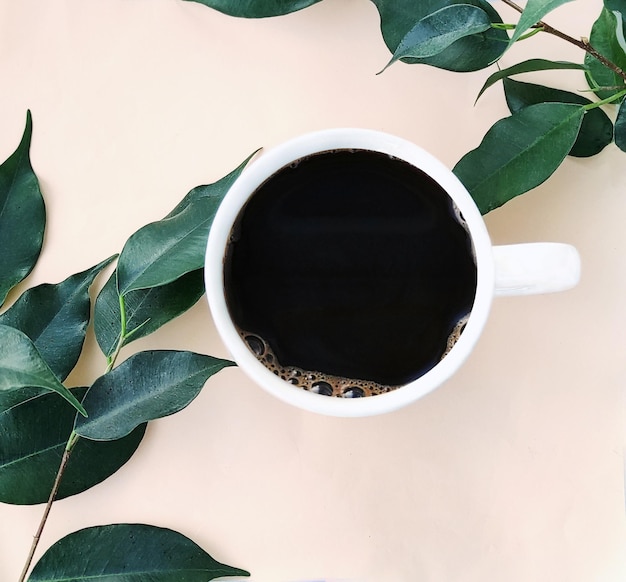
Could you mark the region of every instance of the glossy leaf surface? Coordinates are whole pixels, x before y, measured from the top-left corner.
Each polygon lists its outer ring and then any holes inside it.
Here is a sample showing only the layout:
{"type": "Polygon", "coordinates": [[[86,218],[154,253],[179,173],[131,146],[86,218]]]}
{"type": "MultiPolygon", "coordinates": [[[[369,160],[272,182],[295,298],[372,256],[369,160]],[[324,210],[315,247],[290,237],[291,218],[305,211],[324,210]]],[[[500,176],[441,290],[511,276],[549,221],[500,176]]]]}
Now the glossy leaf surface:
{"type": "Polygon", "coordinates": [[[480,211],[484,214],[502,205],[511,199],[541,184],[558,168],[571,149],[577,137],[585,110],[577,105],[557,103],[544,103],[527,107],[510,117],[498,121],[487,133],[478,148],[468,153],[458,162],[453,171],[472,195],[480,211]]]}
{"type": "Polygon", "coordinates": [[[615,143],[619,149],[626,152],[626,100],[621,103],[619,108],[615,123],[615,143]]]}
{"type": "MultiPolygon", "coordinates": [[[[511,112],[515,113],[530,105],[545,102],[551,102],[570,103],[589,106],[592,102],[584,97],[570,92],[551,88],[540,85],[519,82],[511,79],[505,79],[504,84],[506,100],[511,112]]],[[[586,112],[576,141],[568,155],[579,157],[589,157],[597,154],[613,141],[613,123],[602,109],[595,108],[586,112]]]]}
{"type": "Polygon", "coordinates": [[[159,350],[140,352],[132,356],[110,372],[97,379],[85,396],[83,404],[89,412],[89,418],[77,417],[75,431],[81,436],[95,440],[111,440],[120,438],[128,434],[139,424],[172,414],[186,407],[199,393],[208,379],[225,367],[234,365],[233,362],[191,352],[159,350]]]}
{"type": "Polygon", "coordinates": [[[564,4],[573,0],[528,0],[521,15],[517,25],[511,38],[511,44],[517,40],[529,29],[536,24],[546,15],[553,10],[564,4]]]}
{"type": "Polygon", "coordinates": [[[486,90],[500,80],[519,74],[531,72],[550,70],[569,69],[586,70],[586,65],[563,61],[554,61],[543,59],[530,59],[504,69],[500,69],[491,75],[490,75],[478,94],[477,101],[486,90]]]}
{"type": "Polygon", "coordinates": [[[32,120],[30,110],[27,115],[26,126],[20,144],[13,154],[0,166],[0,305],[4,302],[9,291],[29,274],[37,262],[43,242],[46,218],[45,207],[37,178],[32,169],[29,153],[32,133],[32,120]]]}
{"type": "MultiPolygon", "coordinates": [[[[605,8],[593,25],[589,40],[593,47],[623,70],[626,70],[626,55],[617,38],[617,18],[614,13],[605,8]]],[[[588,53],[585,57],[585,63],[589,70],[588,77],[591,88],[602,87],[597,92],[598,97],[604,99],[616,94],[626,87],[626,81],[619,75],[601,63],[588,53]]]]}
{"type": "Polygon", "coordinates": [[[27,290],[17,300],[12,307],[0,316],[0,323],[19,329],[31,339],[40,354],[57,377],[64,380],[76,364],[81,352],[90,318],[90,297],[88,291],[95,278],[113,259],[112,257],[85,271],[73,275],[58,284],[43,284],[27,290]]]}
{"type": "MultiPolygon", "coordinates": [[[[193,306],[202,296],[204,292],[203,270],[199,269],[186,274],[169,284],[148,289],[143,289],[129,292],[124,297],[126,317],[126,339],[121,343],[124,345],[152,333],[193,306]]],[[[109,356],[114,352],[121,335],[120,305],[114,273],[99,293],[95,304],[94,329],[98,343],[105,356],[109,356]]]]}
{"type": "Polygon", "coordinates": [[[322,0],[217,0],[188,0],[200,3],[224,13],[233,16],[251,18],[256,18],[276,16],[287,14],[308,7],[322,0]]]}
{"type": "Polygon", "coordinates": [[[111,582],[115,580],[122,582],[207,582],[219,577],[248,576],[248,572],[218,562],[190,539],[172,530],[141,524],[115,524],[87,528],[71,533],[50,547],[35,566],[28,580],[32,582],[111,582]]]}
{"type": "Polygon", "coordinates": [[[250,158],[248,158],[236,169],[220,180],[212,184],[194,188],[176,208],[164,219],[147,225],[131,236],[125,245],[120,256],[117,269],[117,282],[119,295],[124,295],[131,291],[165,285],[192,271],[203,268],[208,233],[219,204],[250,158]]]}
{"type": "MultiPolygon", "coordinates": [[[[52,488],[68,438],[74,426],[76,411],[62,399],[52,394],[44,394],[14,407],[0,414],[0,502],[15,504],[37,504],[46,502],[52,488]]],[[[79,439],[73,449],[56,498],[60,499],[85,491],[109,477],[130,459],[142,440],[146,425],[142,424],[124,439],[108,442],[99,442],[79,439]]],[[[77,399],[81,400],[88,388],[80,388],[71,390],[77,399]]]]}
{"type": "Polygon", "coordinates": [[[75,397],[57,378],[41,356],[31,340],[23,332],[8,326],[0,324],[0,412],[9,409],[13,406],[45,391],[53,391],[58,393],[84,415],[84,409],[75,397]]]}
{"type": "Polygon", "coordinates": [[[480,8],[467,4],[455,4],[440,9],[422,18],[406,35],[398,45],[388,66],[402,58],[410,57],[415,58],[425,58],[437,55],[454,43],[464,37],[483,32],[491,28],[491,22],[488,14],[480,8]]]}
{"type": "MultiPolygon", "coordinates": [[[[462,2],[451,0],[377,0],[371,0],[377,8],[381,19],[381,29],[385,43],[393,55],[406,35],[419,21],[438,10],[449,6],[461,4],[475,6],[486,12],[493,23],[502,23],[500,16],[490,3],[484,0],[466,0],[462,2]]],[[[506,31],[491,28],[483,33],[461,38],[436,55],[418,59],[411,58],[403,59],[406,63],[426,64],[452,71],[473,71],[487,67],[499,58],[506,49],[509,38],[506,31]]]]}

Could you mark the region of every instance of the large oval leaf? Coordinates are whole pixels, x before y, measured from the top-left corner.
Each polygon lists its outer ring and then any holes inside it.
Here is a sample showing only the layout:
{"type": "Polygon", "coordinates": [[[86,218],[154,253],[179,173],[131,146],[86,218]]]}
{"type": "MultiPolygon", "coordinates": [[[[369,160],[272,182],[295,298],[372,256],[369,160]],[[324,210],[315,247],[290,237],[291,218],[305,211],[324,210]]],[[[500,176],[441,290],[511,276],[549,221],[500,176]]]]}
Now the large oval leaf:
{"type": "Polygon", "coordinates": [[[457,164],[453,171],[472,195],[480,211],[484,214],[502,205],[511,199],[541,184],[557,169],[571,149],[577,137],[584,114],[584,108],[578,105],[557,103],[542,103],[525,108],[510,117],[500,120],[488,131],[479,147],[465,155],[457,164]]]}
{"type": "Polygon", "coordinates": [[[517,25],[511,38],[511,44],[516,41],[530,28],[539,22],[547,14],[558,7],[573,0],[528,0],[525,6],[517,25]]]}
{"type": "Polygon", "coordinates": [[[233,362],[191,352],[162,350],[140,352],[132,356],[110,372],[97,379],[84,398],[83,405],[89,412],[89,419],[77,417],[75,431],[81,436],[95,440],[111,440],[120,438],[128,434],[139,424],[172,414],[184,408],[198,395],[208,378],[228,366],[234,366],[233,362]]]}
{"type": "Polygon", "coordinates": [[[42,247],[46,218],[44,202],[40,190],[38,180],[32,169],[29,153],[32,133],[32,117],[28,110],[25,129],[20,144],[13,154],[0,166],[0,305],[4,302],[9,291],[30,273],[37,261],[42,247]]]}
{"type": "Polygon", "coordinates": [[[131,291],[165,285],[174,281],[185,274],[203,267],[208,233],[219,204],[249,160],[250,156],[232,172],[215,183],[194,188],[176,208],[164,219],[147,225],[132,235],[126,243],[120,255],[117,270],[117,282],[119,295],[124,295],[131,291]]]}
{"type": "Polygon", "coordinates": [[[189,0],[208,6],[226,14],[233,16],[251,18],[257,18],[283,15],[289,13],[305,8],[314,4],[322,0],[213,0],[189,0]]]}
{"type": "Polygon", "coordinates": [[[87,270],[71,276],[58,284],[43,284],[25,291],[8,311],[0,315],[0,323],[23,331],[33,342],[40,354],[57,377],[64,380],[77,363],[81,352],[90,318],[90,297],[88,291],[95,278],[115,257],[112,257],[87,270]]]}
{"type": "MultiPolygon", "coordinates": [[[[617,37],[618,23],[616,15],[604,7],[599,17],[593,25],[589,39],[590,43],[596,50],[623,70],[626,70],[626,55],[617,37]]],[[[601,87],[596,93],[602,99],[608,98],[612,96],[626,88],[626,81],[617,73],[607,67],[590,55],[585,54],[585,63],[588,68],[588,75],[589,83],[592,88],[601,87]]]]}
{"type": "MultiPolygon", "coordinates": [[[[124,308],[126,316],[126,331],[122,346],[156,331],[161,326],[182,314],[194,305],[204,293],[203,269],[199,269],[186,274],[167,285],[128,292],[124,297],[124,308]]],[[[121,310],[114,273],[103,287],[96,300],[94,318],[94,328],[98,344],[106,357],[111,356],[119,344],[121,333],[121,310]]]]}
{"type": "Polygon", "coordinates": [[[0,324],[0,412],[8,409],[45,391],[53,391],[58,393],[75,407],[82,414],[86,414],[84,409],[76,398],[58,379],[43,359],[31,340],[23,332],[8,326],[0,324]]]}
{"type": "MultiPolygon", "coordinates": [[[[504,79],[504,85],[506,100],[510,110],[513,114],[530,105],[546,102],[572,103],[582,105],[591,105],[591,101],[577,94],[562,90],[555,89],[535,84],[519,82],[511,79],[504,79]]],[[[597,154],[613,141],[613,123],[602,109],[596,108],[587,111],[583,119],[578,137],[569,154],[576,157],[589,157],[597,154]]]]}
{"type": "MultiPolygon", "coordinates": [[[[47,502],[67,441],[73,429],[76,414],[74,409],[63,400],[52,394],[45,394],[13,407],[0,415],[0,502],[15,504],[35,504],[47,502]]],[[[84,491],[101,482],[113,474],[130,459],[142,440],[147,425],[143,424],[121,440],[102,442],[79,439],[72,450],[56,499],[61,499],[84,491]]],[[[79,388],[71,390],[78,400],[82,399],[88,388],[79,388]]]]}
{"type": "Polygon", "coordinates": [[[172,530],[141,524],[116,524],[88,528],[69,534],[50,547],[35,566],[28,580],[34,582],[126,582],[207,582],[216,578],[229,576],[249,576],[248,572],[218,562],[190,539],[172,530]]]}
{"type": "Polygon", "coordinates": [[[415,25],[404,37],[396,49],[387,67],[402,58],[427,58],[439,54],[455,42],[465,37],[483,32],[491,28],[491,22],[488,14],[480,8],[467,4],[456,4],[439,9],[418,21],[415,25]]]}
{"type": "MultiPolygon", "coordinates": [[[[465,4],[477,7],[486,12],[493,23],[502,23],[500,16],[487,0],[419,0],[371,0],[375,5],[380,15],[383,38],[392,55],[407,34],[419,21],[440,9],[457,4],[465,4]]],[[[408,63],[425,64],[452,71],[473,71],[487,67],[499,58],[506,49],[509,38],[506,31],[492,28],[482,33],[461,38],[436,55],[418,59],[408,58],[402,60],[408,63]]]]}

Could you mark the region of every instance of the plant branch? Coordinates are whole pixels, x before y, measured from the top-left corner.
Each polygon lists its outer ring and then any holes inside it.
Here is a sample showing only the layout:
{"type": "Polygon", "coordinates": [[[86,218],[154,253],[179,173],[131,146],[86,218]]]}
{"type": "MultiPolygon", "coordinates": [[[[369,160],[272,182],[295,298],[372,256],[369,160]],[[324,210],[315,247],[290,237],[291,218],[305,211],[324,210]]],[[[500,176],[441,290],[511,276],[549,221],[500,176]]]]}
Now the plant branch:
{"type": "MultiPolygon", "coordinates": [[[[626,71],[608,59],[594,48],[589,42],[587,38],[576,39],[540,20],[535,27],[547,33],[557,37],[565,41],[578,47],[586,52],[626,81],[626,71]]],[[[521,14],[524,9],[511,0],[503,0],[501,1],[521,14]]]]}
{"type": "Polygon", "coordinates": [[[37,530],[35,534],[24,566],[20,576],[18,582],[24,582],[28,573],[45,526],[54,501],[58,493],[59,487],[70,457],[72,451],[76,443],[80,437],[74,432],[72,432],[65,447],[57,474],[37,530]]]}

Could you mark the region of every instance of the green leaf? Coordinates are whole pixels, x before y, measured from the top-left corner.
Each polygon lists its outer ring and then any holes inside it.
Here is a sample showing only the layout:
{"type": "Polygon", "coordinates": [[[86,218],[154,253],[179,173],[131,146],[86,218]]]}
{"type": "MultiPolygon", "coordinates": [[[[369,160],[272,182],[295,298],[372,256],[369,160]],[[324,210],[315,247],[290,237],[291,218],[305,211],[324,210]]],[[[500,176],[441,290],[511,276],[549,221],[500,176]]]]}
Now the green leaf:
{"type": "Polygon", "coordinates": [[[40,190],[38,180],[32,169],[29,155],[32,132],[32,117],[28,110],[24,133],[18,148],[0,167],[0,305],[4,302],[9,291],[31,272],[37,261],[42,247],[46,218],[44,202],[40,190]]]}
{"type": "MultiPolygon", "coordinates": [[[[419,21],[441,9],[459,4],[475,6],[486,12],[491,22],[503,24],[499,14],[487,0],[466,0],[462,1],[446,0],[371,0],[375,5],[381,18],[381,29],[385,43],[393,55],[404,38],[419,21]]],[[[506,31],[490,28],[484,32],[461,38],[436,55],[422,58],[405,58],[403,62],[429,65],[448,70],[462,72],[479,70],[488,66],[497,60],[507,48],[509,39],[506,31]]]]}
{"type": "Polygon", "coordinates": [[[111,440],[123,437],[141,423],[167,416],[185,408],[199,393],[209,377],[226,367],[233,366],[233,362],[191,352],[162,350],[140,352],[132,356],[110,372],[97,379],[83,400],[83,404],[89,412],[89,419],[77,418],[75,430],[80,436],[95,440],[111,440]]]}
{"type": "MultiPolygon", "coordinates": [[[[52,394],[44,394],[0,413],[0,502],[23,505],[45,503],[51,491],[67,441],[73,429],[76,413],[65,401],[52,394]]],[[[56,497],[60,499],[82,492],[101,482],[113,474],[130,459],[142,440],[147,425],[142,424],[125,438],[109,442],[102,442],[79,439],[74,446],[56,497]]],[[[71,390],[78,400],[82,399],[88,388],[79,388],[71,390]]]]}
{"type": "Polygon", "coordinates": [[[218,562],[194,542],[181,534],[171,530],[143,524],[116,524],[87,528],[74,532],[63,538],[50,547],[35,566],[29,578],[29,582],[111,582],[115,580],[122,582],[207,582],[216,578],[230,576],[249,576],[248,572],[218,562]]]}
{"type": "Polygon", "coordinates": [[[43,284],[25,291],[8,311],[0,315],[0,323],[20,330],[28,336],[50,368],[59,379],[64,380],[77,363],[81,352],[90,318],[90,297],[88,291],[95,278],[115,257],[111,257],[89,269],[69,277],[59,284],[43,284]]]}
{"type": "MultiPolygon", "coordinates": [[[[592,28],[589,41],[596,50],[623,70],[626,70],[626,54],[620,45],[617,35],[617,19],[614,13],[604,8],[592,28]]],[[[585,63],[589,69],[587,75],[591,89],[601,88],[596,93],[602,99],[609,98],[626,88],[626,81],[618,74],[601,63],[590,55],[585,54],[585,63]]]]}
{"type": "Polygon", "coordinates": [[[228,15],[249,18],[256,18],[278,16],[297,11],[315,4],[322,0],[213,0],[189,0],[208,6],[228,15]]]}
{"type": "Polygon", "coordinates": [[[619,108],[615,123],[615,143],[619,149],[626,152],[626,100],[623,100],[619,108]]]}
{"type": "MultiPolygon", "coordinates": [[[[204,292],[203,270],[199,269],[186,274],[171,283],[162,286],[132,291],[124,296],[126,319],[126,336],[121,346],[152,333],[166,323],[179,316],[193,306],[202,296],[204,292]]],[[[115,350],[121,335],[120,303],[117,291],[114,272],[99,294],[95,303],[94,328],[98,343],[105,356],[111,356],[115,350]]]]}
{"type": "Polygon", "coordinates": [[[554,61],[543,59],[531,59],[507,68],[499,70],[489,76],[480,91],[476,99],[477,101],[486,90],[500,80],[519,74],[531,72],[550,70],[571,69],[585,70],[588,68],[585,65],[563,61],[554,61]]]}
{"type": "Polygon", "coordinates": [[[528,0],[521,16],[511,38],[511,44],[518,40],[527,30],[539,22],[547,14],[558,7],[573,0],[528,0]]]}
{"type": "Polygon", "coordinates": [[[43,359],[30,339],[23,332],[8,326],[0,324],[0,412],[8,409],[17,404],[35,396],[46,390],[56,392],[73,405],[81,414],[86,415],[85,410],[75,397],[58,379],[43,359]]]}
{"type": "Polygon", "coordinates": [[[480,211],[484,214],[502,205],[511,199],[541,184],[557,169],[571,149],[577,137],[584,114],[584,108],[578,105],[558,103],[542,103],[525,108],[510,117],[498,121],[487,133],[478,148],[468,153],[458,162],[453,171],[472,195],[480,211]]]}
{"type": "Polygon", "coordinates": [[[491,28],[491,22],[488,14],[480,8],[466,4],[457,4],[442,8],[424,17],[407,33],[398,46],[391,60],[385,68],[402,58],[410,57],[417,58],[425,58],[437,55],[461,38],[483,32],[491,28]]]}
{"type": "Polygon", "coordinates": [[[126,243],[119,258],[117,270],[117,282],[119,295],[125,295],[131,291],[163,286],[190,272],[203,268],[208,233],[217,209],[223,198],[252,156],[250,156],[239,166],[229,174],[215,183],[194,188],[176,208],[164,219],[147,225],[132,235],[126,243]]]}
{"type": "MultiPolygon", "coordinates": [[[[540,85],[519,82],[511,79],[505,79],[504,84],[506,99],[511,112],[515,113],[530,105],[547,102],[571,103],[581,105],[592,105],[591,101],[577,94],[540,85]]],[[[602,109],[595,108],[587,111],[583,119],[579,134],[573,147],[569,154],[578,157],[589,157],[597,154],[613,141],[613,123],[602,109]]]]}

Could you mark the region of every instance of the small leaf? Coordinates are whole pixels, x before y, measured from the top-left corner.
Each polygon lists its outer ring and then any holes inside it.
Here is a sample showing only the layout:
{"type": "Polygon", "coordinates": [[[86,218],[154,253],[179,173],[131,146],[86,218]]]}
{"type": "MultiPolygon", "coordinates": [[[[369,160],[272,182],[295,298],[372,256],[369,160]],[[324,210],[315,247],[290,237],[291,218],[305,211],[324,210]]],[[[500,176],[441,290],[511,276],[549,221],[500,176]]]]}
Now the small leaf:
{"type": "Polygon", "coordinates": [[[557,103],[542,103],[525,108],[510,117],[498,121],[487,133],[478,148],[468,153],[458,162],[453,171],[472,195],[480,211],[484,214],[544,182],[560,165],[571,149],[577,137],[584,114],[584,108],[578,105],[557,103]]]}
{"type": "Polygon", "coordinates": [[[0,167],[0,305],[4,302],[9,291],[31,272],[37,261],[42,247],[46,218],[45,208],[37,177],[33,171],[29,156],[32,132],[32,117],[28,110],[25,128],[21,142],[16,150],[0,167]]]}
{"type": "Polygon", "coordinates": [[[77,418],[75,430],[80,436],[95,440],[113,440],[125,436],[141,423],[167,416],[185,408],[199,393],[209,377],[226,367],[234,365],[233,362],[191,352],[162,350],[140,352],[132,356],[110,372],[97,379],[83,400],[83,404],[89,412],[89,419],[77,418]]]}
{"type": "Polygon", "coordinates": [[[230,576],[249,576],[248,572],[218,562],[190,539],[172,530],[143,524],[115,524],[87,528],[74,532],[63,538],[50,547],[35,566],[29,578],[29,582],[85,582],[118,580],[122,582],[207,582],[216,578],[230,576]]]}
{"type": "Polygon", "coordinates": [[[0,315],[0,323],[23,331],[33,342],[40,354],[57,377],[64,380],[77,363],[82,349],[90,316],[90,299],[88,291],[95,278],[115,257],[112,257],[87,270],[71,276],[58,284],[43,284],[25,291],[8,311],[0,315]]]}
{"type": "MultiPolygon", "coordinates": [[[[511,79],[504,79],[504,85],[506,98],[510,111],[514,113],[530,105],[546,102],[572,103],[585,106],[590,105],[591,101],[577,94],[540,85],[519,82],[511,79]]],[[[595,108],[587,111],[585,115],[576,141],[568,155],[579,157],[589,157],[597,154],[613,141],[613,123],[602,109],[595,108]]]]}
{"type": "Polygon", "coordinates": [[[219,204],[249,160],[251,155],[239,167],[223,178],[213,184],[194,188],[176,208],[164,219],[147,225],[132,235],[125,245],[119,258],[117,270],[118,275],[117,280],[119,295],[125,295],[131,291],[165,285],[192,271],[203,268],[208,233],[219,204]]]}
{"type": "Polygon", "coordinates": [[[218,0],[189,0],[208,6],[228,15],[249,18],[256,18],[277,16],[286,14],[297,11],[315,4],[322,0],[218,0]]]}
{"type": "Polygon", "coordinates": [[[467,4],[454,4],[440,9],[422,18],[405,36],[399,44],[392,58],[385,69],[393,63],[405,57],[425,58],[437,55],[461,38],[483,32],[491,28],[491,22],[488,14],[480,8],[467,4]]]}
{"type": "MultiPolygon", "coordinates": [[[[449,0],[371,0],[375,5],[381,18],[381,29],[385,43],[393,55],[401,41],[419,21],[440,9],[450,5],[464,4],[474,6],[486,12],[492,23],[503,24],[499,14],[487,0],[465,0],[461,2],[453,2],[449,0]]],[[[416,64],[425,64],[452,71],[474,71],[487,67],[498,59],[506,49],[509,39],[506,31],[490,28],[485,32],[461,38],[436,55],[419,59],[406,57],[404,62],[416,64]]]]}
{"type": "MultiPolygon", "coordinates": [[[[48,499],[68,439],[73,429],[76,413],[65,401],[52,394],[44,394],[0,413],[0,502],[20,505],[44,503],[48,499]]],[[[101,482],[113,474],[130,459],[142,440],[147,425],[142,424],[124,439],[108,442],[102,442],[79,439],[73,450],[55,499],[61,499],[84,491],[101,482]]],[[[71,390],[77,399],[81,400],[88,388],[79,388],[71,390]]]]}
{"type": "MultiPolygon", "coordinates": [[[[149,335],[166,323],[179,316],[193,306],[202,296],[204,292],[203,270],[199,269],[186,274],[169,284],[157,287],[132,291],[123,296],[126,315],[126,338],[121,345],[126,345],[132,341],[149,335]]],[[[105,356],[112,356],[121,336],[120,304],[115,281],[115,274],[113,274],[99,293],[95,304],[94,329],[98,343],[105,356]]]]}
{"type": "MultiPolygon", "coordinates": [[[[620,68],[626,71],[626,54],[620,45],[617,35],[617,19],[614,13],[604,8],[592,28],[589,41],[596,50],[620,68]]],[[[604,99],[611,97],[626,88],[626,81],[617,73],[607,67],[590,55],[585,54],[585,63],[588,68],[588,78],[590,87],[595,90],[600,87],[596,92],[599,98],[604,99]]]]}
{"type": "Polygon", "coordinates": [[[476,102],[487,89],[500,80],[519,74],[539,71],[565,69],[570,69],[587,70],[585,65],[563,61],[552,61],[544,59],[531,59],[507,68],[499,70],[489,76],[489,77],[481,89],[476,99],[476,102]]]}
{"type": "Polygon", "coordinates": [[[528,0],[521,16],[511,38],[511,44],[518,40],[527,30],[539,22],[546,15],[558,7],[573,0],[528,0]]]}
{"type": "Polygon", "coordinates": [[[615,123],[615,143],[619,149],[626,152],[626,99],[620,105],[615,123]]]}
{"type": "Polygon", "coordinates": [[[41,393],[45,390],[57,392],[77,409],[81,414],[86,415],[85,410],[75,397],[58,379],[43,359],[32,342],[23,332],[5,325],[0,325],[0,412],[41,393]]]}

